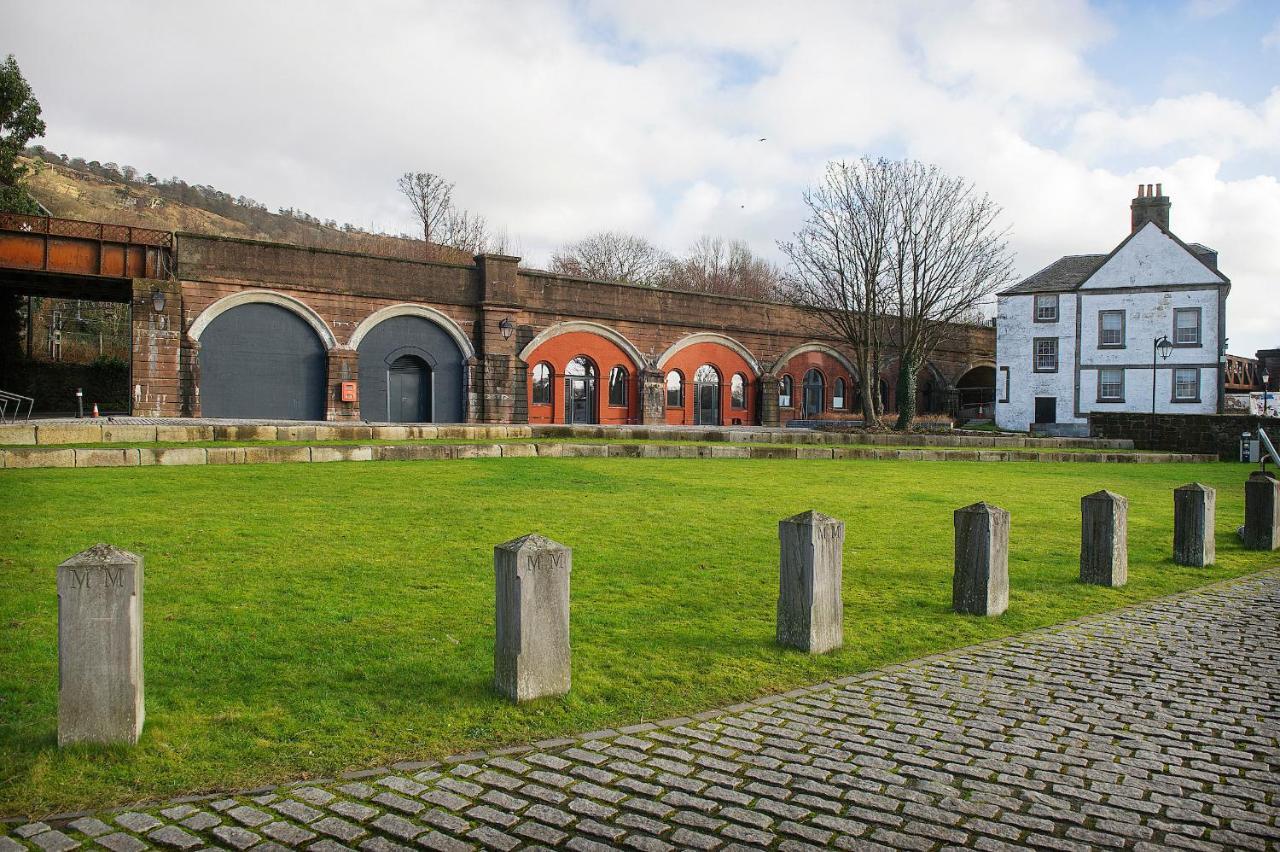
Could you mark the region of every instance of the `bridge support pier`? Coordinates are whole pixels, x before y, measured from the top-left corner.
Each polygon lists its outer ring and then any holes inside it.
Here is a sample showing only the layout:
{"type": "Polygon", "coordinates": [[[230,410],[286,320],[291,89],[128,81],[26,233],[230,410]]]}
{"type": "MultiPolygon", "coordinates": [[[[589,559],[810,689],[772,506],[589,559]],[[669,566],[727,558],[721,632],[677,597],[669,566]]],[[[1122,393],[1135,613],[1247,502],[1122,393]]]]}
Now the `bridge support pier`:
{"type": "Polygon", "coordinates": [[[131,312],[132,316],[132,336],[130,381],[131,413],[136,416],[157,417],[171,417],[183,415],[188,392],[182,380],[183,366],[182,295],[180,283],[174,280],[134,278],[132,282],[131,312]]]}

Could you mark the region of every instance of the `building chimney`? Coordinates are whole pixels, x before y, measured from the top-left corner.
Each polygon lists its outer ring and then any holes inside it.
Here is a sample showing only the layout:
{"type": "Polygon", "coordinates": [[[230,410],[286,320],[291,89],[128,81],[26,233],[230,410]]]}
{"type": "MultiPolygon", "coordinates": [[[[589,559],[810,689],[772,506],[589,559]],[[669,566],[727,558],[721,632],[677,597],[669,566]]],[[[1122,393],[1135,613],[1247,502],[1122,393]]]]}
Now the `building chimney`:
{"type": "Polygon", "coordinates": [[[1136,232],[1148,222],[1153,221],[1163,229],[1167,231],[1170,225],[1170,213],[1171,203],[1169,198],[1163,194],[1162,183],[1143,185],[1139,183],[1137,196],[1131,201],[1131,232],[1136,232]]]}

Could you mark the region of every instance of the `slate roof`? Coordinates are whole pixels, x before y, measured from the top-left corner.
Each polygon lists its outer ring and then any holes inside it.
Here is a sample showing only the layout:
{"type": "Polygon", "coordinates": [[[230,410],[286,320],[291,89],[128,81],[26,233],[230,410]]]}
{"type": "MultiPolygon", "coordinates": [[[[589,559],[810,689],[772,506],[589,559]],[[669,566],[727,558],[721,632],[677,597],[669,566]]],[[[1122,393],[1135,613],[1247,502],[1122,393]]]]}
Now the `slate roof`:
{"type": "Polygon", "coordinates": [[[1104,254],[1064,256],[1010,288],[1003,291],[998,295],[1012,295],[1067,291],[1076,289],[1095,272],[1100,268],[1110,255],[1104,254]]]}

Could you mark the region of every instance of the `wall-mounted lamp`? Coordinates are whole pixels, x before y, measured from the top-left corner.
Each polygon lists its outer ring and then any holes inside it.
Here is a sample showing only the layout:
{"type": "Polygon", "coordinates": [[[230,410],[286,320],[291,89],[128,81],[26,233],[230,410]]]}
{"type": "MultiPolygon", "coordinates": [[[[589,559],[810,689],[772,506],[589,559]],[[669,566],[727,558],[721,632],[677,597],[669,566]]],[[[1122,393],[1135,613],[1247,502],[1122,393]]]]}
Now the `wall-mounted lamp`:
{"type": "Polygon", "coordinates": [[[498,328],[504,341],[510,339],[514,331],[514,325],[509,317],[505,317],[498,323],[498,328]]]}
{"type": "Polygon", "coordinates": [[[166,300],[166,296],[163,290],[156,288],[151,293],[152,306],[155,313],[163,313],[165,308],[166,300]]]}

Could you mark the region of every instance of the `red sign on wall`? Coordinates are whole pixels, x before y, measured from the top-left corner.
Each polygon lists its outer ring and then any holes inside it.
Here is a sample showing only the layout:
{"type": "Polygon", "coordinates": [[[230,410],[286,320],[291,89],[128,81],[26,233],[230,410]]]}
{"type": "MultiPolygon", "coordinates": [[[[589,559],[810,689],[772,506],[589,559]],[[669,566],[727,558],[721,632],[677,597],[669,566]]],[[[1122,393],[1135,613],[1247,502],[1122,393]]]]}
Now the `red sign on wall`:
{"type": "Polygon", "coordinates": [[[357,383],[353,381],[344,381],[340,383],[340,398],[342,402],[356,402],[358,398],[357,393],[357,383]]]}

